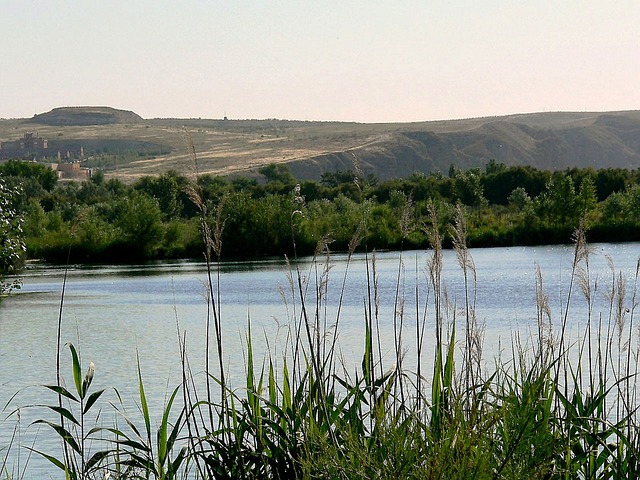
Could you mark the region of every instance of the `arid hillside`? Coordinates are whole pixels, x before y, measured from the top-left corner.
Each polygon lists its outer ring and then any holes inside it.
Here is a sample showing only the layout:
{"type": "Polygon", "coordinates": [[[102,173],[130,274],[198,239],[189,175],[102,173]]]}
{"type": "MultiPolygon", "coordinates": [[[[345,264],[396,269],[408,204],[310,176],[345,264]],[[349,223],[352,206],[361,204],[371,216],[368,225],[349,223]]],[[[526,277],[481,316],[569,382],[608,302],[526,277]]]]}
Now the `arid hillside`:
{"type": "Polygon", "coordinates": [[[50,141],[51,158],[67,145],[82,146],[83,156],[79,159],[89,167],[103,168],[108,175],[128,180],[173,169],[185,173],[194,172],[196,167],[188,153],[187,143],[192,141],[198,154],[197,169],[199,173],[254,176],[259,167],[272,163],[286,163],[299,179],[319,179],[323,171],[352,170],[354,154],[366,173],[373,173],[382,179],[405,176],[415,171],[430,173],[436,171],[446,173],[451,165],[463,168],[482,167],[491,159],[510,165],[528,165],[548,169],[579,167],[605,168],[609,167],[640,168],[640,111],[596,113],[541,113],[458,120],[413,123],[373,124],[273,120],[142,119],[136,113],[104,107],[72,107],[56,109],[29,119],[0,120],[0,142],[13,142],[30,131],[50,141]]]}
{"type": "Polygon", "coordinates": [[[58,126],[77,126],[100,125],[143,122],[142,118],[133,112],[115,109],[110,107],[59,107],[45,113],[35,115],[31,120],[32,122],[45,125],[58,126]]]}

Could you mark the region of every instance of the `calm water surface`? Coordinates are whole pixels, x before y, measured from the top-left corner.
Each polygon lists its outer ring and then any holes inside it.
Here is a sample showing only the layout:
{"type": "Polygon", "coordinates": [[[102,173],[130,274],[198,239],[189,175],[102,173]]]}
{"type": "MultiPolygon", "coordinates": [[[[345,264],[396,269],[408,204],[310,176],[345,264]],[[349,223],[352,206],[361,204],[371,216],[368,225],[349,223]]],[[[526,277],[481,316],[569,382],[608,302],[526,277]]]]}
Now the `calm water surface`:
{"type": "MultiPolygon", "coordinates": [[[[204,369],[207,276],[203,263],[180,261],[134,266],[73,267],[68,270],[62,314],[62,342],[77,345],[85,368],[91,360],[97,365],[93,388],[117,387],[129,408],[135,410],[138,356],[152,411],[157,419],[167,394],[179,383],[181,375],[178,332],[185,335],[191,366],[196,375],[204,369]]],[[[0,422],[0,449],[9,443],[19,415],[13,412],[17,408],[56,401],[54,397],[37,385],[55,384],[56,339],[64,273],[61,267],[33,266],[25,272],[23,289],[0,304],[0,405],[8,405],[0,422]]],[[[507,345],[515,331],[527,334],[536,330],[535,265],[539,264],[554,317],[559,323],[566,301],[573,258],[573,247],[540,247],[471,249],[477,272],[477,318],[485,327],[485,358],[491,360],[507,345]]],[[[233,383],[242,387],[244,338],[250,318],[257,356],[265,353],[265,337],[274,345],[285,340],[294,305],[287,275],[288,267],[283,261],[268,261],[223,264],[219,273],[226,368],[233,383]]],[[[430,252],[391,252],[376,254],[382,353],[392,363],[394,307],[397,287],[403,298],[404,337],[408,360],[415,362],[414,349],[416,315],[422,316],[428,297],[426,265],[430,252]]],[[[348,268],[340,324],[340,348],[347,363],[357,364],[363,343],[363,307],[367,289],[367,264],[373,256],[357,255],[348,268]]],[[[640,244],[595,244],[590,259],[591,282],[598,285],[596,310],[607,312],[605,297],[612,275],[607,257],[626,278],[630,304],[640,244]]],[[[48,430],[26,426],[44,413],[41,408],[20,408],[20,443],[29,444],[35,439],[37,448],[57,454],[58,445],[48,430]]],[[[460,320],[464,315],[464,280],[453,251],[445,252],[444,275],[449,302],[456,307],[460,320]]],[[[326,307],[322,312],[327,324],[333,324],[346,263],[344,255],[332,256],[326,307]]],[[[56,477],[55,469],[39,458],[30,458],[26,478],[56,477]]],[[[571,306],[573,326],[577,329],[584,318],[584,302],[577,296],[571,306]]],[[[311,262],[303,260],[296,265],[306,278],[313,279],[316,274],[311,262]]],[[[71,382],[70,355],[65,347],[62,367],[64,377],[71,382]]],[[[11,455],[14,464],[25,465],[26,450],[11,455]]],[[[312,281],[306,302],[315,308],[314,285],[312,281]]],[[[433,332],[433,319],[427,309],[427,332],[433,332]]],[[[426,352],[432,352],[433,335],[428,333],[426,352]]],[[[103,398],[115,401],[115,395],[110,389],[103,398]]]]}

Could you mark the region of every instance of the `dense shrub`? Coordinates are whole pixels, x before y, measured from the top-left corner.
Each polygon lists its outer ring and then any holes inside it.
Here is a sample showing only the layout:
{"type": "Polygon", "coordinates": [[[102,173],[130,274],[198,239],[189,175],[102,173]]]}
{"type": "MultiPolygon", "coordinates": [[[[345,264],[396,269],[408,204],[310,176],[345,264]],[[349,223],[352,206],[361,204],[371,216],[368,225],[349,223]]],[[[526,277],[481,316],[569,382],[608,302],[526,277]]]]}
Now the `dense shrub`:
{"type": "Polygon", "coordinates": [[[331,249],[346,251],[354,228],[361,228],[368,246],[382,249],[405,247],[423,248],[428,244],[423,225],[428,222],[427,205],[436,205],[442,225],[451,222],[456,204],[461,203],[468,213],[469,246],[510,245],[567,242],[582,218],[597,239],[617,241],[637,240],[640,227],[639,175],[633,171],[576,169],[559,172],[540,171],[530,167],[510,167],[490,161],[484,171],[451,169],[450,175],[414,173],[407,178],[384,181],[361,179],[352,171],[324,173],[321,182],[304,181],[298,184],[284,164],[261,169],[267,184],[239,177],[230,181],[209,175],[200,175],[195,183],[174,171],[155,177],[143,177],[131,186],[99,174],[82,183],[51,184],[37,179],[43,176],[41,166],[22,167],[20,162],[11,162],[11,182],[24,188],[24,194],[14,199],[14,207],[24,214],[28,255],[52,260],[65,257],[60,253],[72,245],[86,261],[108,258],[117,251],[128,255],[113,257],[111,261],[201,255],[205,245],[192,234],[201,212],[188,193],[195,184],[210,221],[222,205],[221,215],[227,235],[235,240],[225,247],[228,257],[251,257],[292,253],[292,232],[298,235],[295,247],[298,254],[312,254],[319,240],[331,238],[331,249]],[[26,171],[40,174],[33,179],[22,176],[26,171]],[[403,209],[407,202],[411,204],[410,212],[403,209]]]}

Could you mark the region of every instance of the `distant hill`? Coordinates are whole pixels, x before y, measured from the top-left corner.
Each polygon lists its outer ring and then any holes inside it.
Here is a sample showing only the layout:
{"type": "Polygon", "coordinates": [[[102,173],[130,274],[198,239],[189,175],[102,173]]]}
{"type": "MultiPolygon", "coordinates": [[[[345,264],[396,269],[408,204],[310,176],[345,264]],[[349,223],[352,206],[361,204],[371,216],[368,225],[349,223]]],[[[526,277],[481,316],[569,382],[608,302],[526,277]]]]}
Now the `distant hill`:
{"type": "Polygon", "coordinates": [[[366,145],[343,152],[336,152],[294,162],[290,165],[293,172],[301,177],[318,177],[324,170],[352,169],[353,153],[357,155],[364,171],[376,173],[381,179],[407,175],[414,171],[429,173],[436,171],[446,173],[451,164],[463,169],[484,166],[491,159],[509,165],[529,165],[542,169],[557,170],[576,167],[640,169],[640,111],[606,114],[583,114],[549,113],[458,121],[415,124],[404,124],[396,131],[366,145]]]}
{"type": "Polygon", "coordinates": [[[35,115],[30,121],[35,123],[52,126],[82,126],[101,125],[138,123],[143,121],[142,117],[130,111],[120,110],[109,107],[59,107],[45,113],[35,115]]]}
{"type": "Polygon", "coordinates": [[[427,173],[438,172],[447,173],[451,164],[463,169],[485,166],[490,159],[509,165],[530,165],[538,168],[557,170],[571,167],[616,168],[640,169],[640,111],[602,112],[551,112],[430,122],[375,124],[340,122],[316,122],[277,120],[177,119],[143,119],[133,112],[104,107],[67,107],[57,108],[29,119],[0,121],[0,141],[15,141],[27,132],[35,131],[52,142],[64,142],[85,148],[87,166],[105,169],[107,175],[131,181],[138,177],[173,170],[191,174],[196,167],[189,155],[184,134],[189,136],[197,152],[197,169],[200,173],[261,177],[256,171],[262,166],[273,163],[286,163],[298,179],[318,179],[327,171],[352,170],[354,154],[365,173],[374,173],[381,179],[406,176],[416,171],[427,173]]]}

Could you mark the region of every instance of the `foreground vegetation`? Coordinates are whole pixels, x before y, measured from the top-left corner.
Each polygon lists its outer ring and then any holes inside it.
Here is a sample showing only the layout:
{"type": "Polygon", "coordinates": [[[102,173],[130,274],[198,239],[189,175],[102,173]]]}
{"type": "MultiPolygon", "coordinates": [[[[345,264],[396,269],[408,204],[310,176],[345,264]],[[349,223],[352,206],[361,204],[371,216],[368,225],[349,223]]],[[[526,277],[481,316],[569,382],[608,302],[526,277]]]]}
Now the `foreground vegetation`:
{"type": "Polygon", "coordinates": [[[635,478],[639,470],[640,438],[637,391],[638,356],[637,275],[629,286],[611,265],[611,281],[605,289],[609,310],[593,312],[593,298],[603,287],[590,277],[585,223],[631,221],[621,215],[633,199],[638,187],[627,183],[598,202],[597,182],[584,175],[576,192],[573,175],[529,171],[544,179],[537,194],[519,186],[509,190],[505,205],[479,197],[466,197],[462,185],[481,187],[492,176],[519,171],[491,164],[485,173],[452,171],[450,177],[422,177],[404,180],[451,187],[451,194],[421,198],[416,184],[408,195],[403,182],[367,185],[355,172],[325,177],[325,185],[312,184],[327,198],[313,198],[310,184],[297,185],[279,168],[264,170],[269,182],[262,186],[238,179],[229,183],[206,177],[180,185],[181,178],[172,174],[145,180],[131,187],[97,177],[83,185],[69,184],[12,200],[24,211],[28,245],[40,252],[77,253],[93,258],[136,247],[139,255],[148,257],[168,252],[167,239],[173,225],[174,245],[186,245],[183,228],[190,224],[194,251],[204,251],[209,275],[205,380],[191,372],[184,333],[179,336],[184,379],[170,394],[160,419],[151,418],[142,371],[138,370],[140,416],[128,413],[118,393],[92,389],[95,367],[83,365],[78,351],[58,338],[57,382],[46,387],[51,415],[38,421],[60,437],[60,451],[41,451],[37,445],[22,446],[10,440],[4,448],[1,476],[20,479],[24,466],[10,462],[15,449],[30,448],[71,479],[116,478],[172,479],[177,478],[443,478],[566,479],[635,478]],[[483,329],[475,315],[477,276],[468,243],[481,241],[487,224],[498,229],[493,239],[522,231],[561,234],[581,217],[586,218],[573,233],[574,261],[561,318],[552,317],[539,270],[536,283],[537,323],[529,338],[513,337],[509,354],[488,365],[483,356],[483,329]],[[250,322],[247,329],[244,385],[232,385],[226,377],[219,282],[215,267],[224,249],[235,254],[240,246],[253,253],[306,252],[314,240],[314,261],[304,273],[293,262],[289,271],[288,333],[283,343],[274,343],[265,359],[254,359],[250,322]],[[415,294],[416,311],[405,311],[404,263],[399,253],[392,356],[386,358],[381,351],[375,255],[367,253],[367,286],[363,299],[362,358],[359,366],[342,363],[339,349],[342,296],[327,298],[331,266],[330,245],[339,245],[348,252],[346,275],[354,251],[370,252],[386,237],[384,245],[429,245],[426,282],[415,294]],[[444,244],[454,247],[466,291],[460,304],[451,304],[442,274],[444,244]],[[174,198],[146,192],[163,182],[179,184],[174,198]],[[574,318],[571,309],[578,302],[587,306],[586,318],[574,318]],[[71,375],[65,382],[64,351],[70,352],[71,375]],[[46,208],[47,200],[65,194],[72,195],[46,208]],[[615,203],[617,217],[602,214],[615,203]],[[254,250],[266,240],[272,252],[254,250]],[[406,337],[416,339],[407,357],[406,337]],[[32,233],[38,224],[43,229],[39,237],[32,233]]]}
{"type": "MultiPolygon", "coordinates": [[[[367,289],[363,297],[362,360],[359,366],[342,363],[339,350],[342,296],[327,298],[331,263],[326,241],[319,242],[310,270],[301,272],[294,262],[290,267],[288,335],[283,343],[274,343],[265,359],[254,359],[250,322],[247,329],[244,385],[232,385],[226,377],[219,282],[214,264],[222,252],[223,223],[216,213],[212,224],[205,223],[208,212],[196,186],[189,193],[200,208],[209,278],[205,380],[191,372],[184,333],[179,336],[184,379],[170,394],[160,419],[151,418],[142,373],[139,368],[139,417],[127,412],[116,390],[115,400],[105,400],[106,390],[92,390],[94,364],[84,370],[79,353],[70,345],[71,377],[64,381],[63,346],[58,341],[57,383],[44,388],[51,394],[50,416],[39,421],[61,438],[60,451],[40,451],[37,445],[28,445],[71,479],[116,478],[128,479],[219,478],[417,478],[568,479],[635,478],[639,470],[640,434],[637,405],[638,329],[636,324],[637,276],[629,287],[611,265],[611,281],[607,287],[608,311],[593,312],[593,298],[599,286],[589,273],[589,251],[582,228],[574,233],[574,261],[562,318],[552,318],[540,271],[536,281],[537,327],[528,339],[513,336],[510,353],[489,366],[483,359],[482,326],[475,317],[476,271],[466,243],[467,225],[460,206],[448,231],[440,231],[436,207],[431,205],[425,228],[431,247],[424,290],[415,292],[416,312],[404,311],[402,253],[399,258],[394,325],[394,347],[390,358],[382,356],[377,303],[379,292],[374,255],[367,255],[367,289]],[[465,285],[464,299],[458,306],[449,302],[443,277],[443,241],[447,237],[452,241],[465,285]],[[572,318],[571,308],[579,302],[587,305],[587,318],[572,318]],[[407,358],[405,338],[415,338],[414,356],[407,358]],[[579,336],[569,335],[577,323],[582,326],[579,336]],[[429,357],[433,368],[423,369],[429,357]]],[[[367,250],[367,216],[363,216],[349,242],[347,267],[358,245],[367,250]]],[[[2,473],[9,478],[20,478],[21,466],[8,463],[6,453],[2,473]]],[[[9,443],[7,452],[22,446],[9,443]]]]}
{"type": "MultiPolygon", "coordinates": [[[[428,218],[428,205],[434,204],[442,228],[453,220],[456,203],[465,206],[468,222],[468,246],[499,246],[519,244],[568,243],[581,217],[585,219],[591,241],[631,241],[640,238],[640,171],[577,169],[554,173],[526,167],[509,167],[490,161],[484,170],[462,171],[452,167],[448,176],[415,174],[407,178],[378,182],[374,177],[362,178],[356,160],[353,171],[326,173],[321,182],[298,182],[284,165],[270,165],[261,169],[266,183],[240,178],[230,180],[206,175],[198,176],[196,182],[208,213],[217,212],[224,224],[227,237],[226,258],[292,254],[293,245],[290,240],[292,211],[301,213],[296,219],[296,247],[299,254],[311,255],[318,241],[325,235],[332,236],[332,249],[346,251],[355,225],[365,216],[369,226],[366,240],[368,247],[381,249],[426,248],[429,240],[423,226],[428,218]]],[[[23,193],[15,199],[13,208],[23,215],[28,257],[65,262],[71,252],[71,262],[138,261],[154,258],[200,257],[204,246],[199,231],[199,211],[188,196],[191,179],[173,172],[154,177],[144,177],[129,187],[116,179],[106,179],[99,170],[85,183],[58,183],[54,173],[41,164],[10,162],[0,166],[0,173],[8,187],[20,187],[23,193]]]]}

